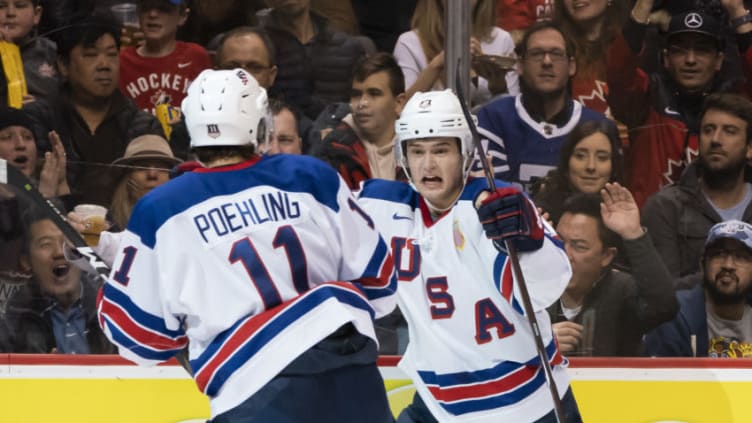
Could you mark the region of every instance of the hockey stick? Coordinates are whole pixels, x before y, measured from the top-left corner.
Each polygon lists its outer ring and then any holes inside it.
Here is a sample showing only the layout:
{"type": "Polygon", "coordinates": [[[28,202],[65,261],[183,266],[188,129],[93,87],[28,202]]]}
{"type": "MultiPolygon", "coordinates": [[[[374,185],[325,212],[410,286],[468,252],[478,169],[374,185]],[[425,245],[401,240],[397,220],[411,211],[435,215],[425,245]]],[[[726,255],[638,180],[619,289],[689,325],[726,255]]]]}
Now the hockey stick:
{"type": "Polygon", "coordinates": [[[62,212],[49,200],[44,198],[32,184],[30,180],[18,169],[8,164],[6,160],[0,158],[0,183],[7,184],[25,192],[27,197],[58,227],[65,237],[73,246],[77,252],[84,260],[76,261],[77,265],[84,267],[84,271],[93,275],[98,275],[104,280],[110,272],[109,266],[101,259],[74,228],[68,224],[62,212]]]}
{"type": "MultiPolygon", "coordinates": [[[[23,191],[30,200],[54,223],[83,259],[76,260],[75,264],[88,273],[99,277],[103,284],[110,272],[110,268],[85,241],[81,235],[69,224],[61,211],[49,200],[44,198],[23,173],[12,165],[8,165],[6,160],[0,158],[0,184],[6,184],[23,191]]],[[[187,348],[175,355],[176,360],[192,375],[192,371],[187,356],[187,348]]]]}
{"type": "MultiPolygon", "coordinates": [[[[524,309],[533,332],[538,356],[544,369],[545,374],[554,405],[554,412],[559,423],[566,423],[557,387],[553,378],[549,357],[544,345],[537,320],[535,316],[524,276],[521,269],[517,250],[513,243],[507,241],[505,246],[512,265],[514,276],[517,281],[524,309]]],[[[470,130],[490,191],[496,191],[494,176],[486,159],[486,155],[484,150],[475,124],[466,103],[460,79],[460,62],[458,59],[456,77],[456,89],[465,119],[470,130]]]]}

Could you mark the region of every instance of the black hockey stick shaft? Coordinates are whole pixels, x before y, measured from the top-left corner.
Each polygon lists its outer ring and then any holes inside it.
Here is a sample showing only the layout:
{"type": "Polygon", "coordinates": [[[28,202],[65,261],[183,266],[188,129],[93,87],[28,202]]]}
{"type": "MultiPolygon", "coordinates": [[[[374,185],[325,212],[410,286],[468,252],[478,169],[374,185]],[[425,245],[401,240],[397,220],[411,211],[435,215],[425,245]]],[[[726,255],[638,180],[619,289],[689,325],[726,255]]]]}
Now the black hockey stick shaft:
{"type": "MultiPolygon", "coordinates": [[[[538,356],[544,371],[554,405],[554,412],[559,423],[566,423],[566,418],[564,414],[556,384],[553,378],[549,357],[544,345],[537,320],[534,312],[524,276],[520,264],[517,250],[513,243],[506,241],[506,247],[508,256],[512,264],[513,271],[520,293],[523,306],[534,336],[538,356]]],[[[490,168],[476,127],[466,103],[460,79],[460,62],[458,59],[456,77],[456,89],[465,119],[472,135],[474,144],[482,164],[483,170],[490,190],[495,191],[496,187],[494,175],[490,168]]]]}
{"type": "Polygon", "coordinates": [[[104,279],[110,272],[109,266],[103,261],[85,241],[82,237],[66,220],[62,212],[49,200],[44,198],[23,173],[12,165],[8,164],[6,160],[0,159],[0,183],[4,183],[14,187],[23,191],[28,198],[58,227],[65,237],[85,260],[88,268],[87,272],[97,274],[104,279]]]}
{"type": "MultiPolygon", "coordinates": [[[[58,227],[68,241],[73,244],[78,253],[86,259],[88,272],[96,272],[104,282],[110,272],[110,268],[93,250],[85,241],[81,235],[69,224],[61,211],[50,201],[44,198],[25,175],[21,171],[10,165],[4,159],[0,159],[0,184],[7,184],[23,191],[28,198],[58,227]]],[[[192,370],[187,357],[187,348],[175,356],[178,362],[192,375],[192,370]]]]}

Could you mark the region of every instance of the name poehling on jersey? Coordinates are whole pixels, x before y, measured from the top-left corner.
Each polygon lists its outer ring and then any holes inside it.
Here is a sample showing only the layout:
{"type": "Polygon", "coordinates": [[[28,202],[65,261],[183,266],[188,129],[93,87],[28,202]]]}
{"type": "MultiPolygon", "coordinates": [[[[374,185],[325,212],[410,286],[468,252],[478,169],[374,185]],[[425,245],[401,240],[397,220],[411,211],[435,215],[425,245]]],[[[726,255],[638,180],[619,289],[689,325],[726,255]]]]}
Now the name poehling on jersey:
{"type": "Polygon", "coordinates": [[[257,197],[238,202],[234,201],[225,203],[193,217],[193,221],[203,240],[207,243],[213,242],[217,238],[233,233],[252,225],[260,225],[270,221],[274,222],[298,218],[301,214],[298,201],[291,200],[286,192],[277,191],[273,193],[264,193],[257,197]]]}

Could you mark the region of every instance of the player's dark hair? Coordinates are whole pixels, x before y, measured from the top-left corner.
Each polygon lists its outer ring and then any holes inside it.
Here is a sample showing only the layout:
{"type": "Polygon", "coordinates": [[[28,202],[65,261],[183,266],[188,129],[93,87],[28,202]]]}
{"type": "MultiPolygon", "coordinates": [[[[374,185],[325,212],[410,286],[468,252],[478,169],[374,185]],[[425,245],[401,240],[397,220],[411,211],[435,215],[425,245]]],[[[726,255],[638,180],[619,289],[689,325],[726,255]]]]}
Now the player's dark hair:
{"type": "Polygon", "coordinates": [[[701,121],[707,110],[716,110],[728,113],[746,121],[746,138],[748,145],[752,140],[752,101],[746,98],[736,94],[726,93],[714,93],[706,97],[703,103],[702,110],[700,117],[701,121]]]}
{"type": "Polygon", "coordinates": [[[605,249],[612,247],[618,248],[619,244],[619,236],[614,232],[606,227],[601,216],[601,207],[600,209],[601,197],[599,194],[589,193],[576,193],[569,197],[564,203],[562,207],[562,217],[565,213],[576,214],[582,214],[593,218],[597,221],[599,237],[605,249]]]}
{"type": "Polygon", "coordinates": [[[194,153],[199,161],[206,164],[218,160],[240,156],[245,160],[250,160],[256,153],[255,145],[249,144],[242,146],[228,146],[206,147],[197,147],[192,149],[192,153],[194,153]]]}
{"type": "Polygon", "coordinates": [[[361,82],[366,80],[370,76],[379,72],[386,72],[389,79],[389,86],[394,97],[405,92],[404,74],[395,59],[390,53],[380,52],[366,56],[357,61],[353,70],[353,81],[361,82]]]}

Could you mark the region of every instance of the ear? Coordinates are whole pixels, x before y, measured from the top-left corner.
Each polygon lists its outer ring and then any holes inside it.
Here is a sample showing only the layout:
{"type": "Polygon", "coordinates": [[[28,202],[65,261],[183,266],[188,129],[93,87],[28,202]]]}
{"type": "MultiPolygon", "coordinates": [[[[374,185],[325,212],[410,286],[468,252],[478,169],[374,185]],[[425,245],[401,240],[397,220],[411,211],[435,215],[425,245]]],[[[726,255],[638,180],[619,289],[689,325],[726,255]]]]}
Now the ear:
{"type": "Polygon", "coordinates": [[[43,6],[39,5],[34,8],[33,20],[34,26],[38,25],[40,21],[42,13],[42,7],[43,6]]]}
{"type": "Polygon", "coordinates": [[[69,70],[67,65],[63,59],[59,56],[58,55],[57,61],[58,69],[63,77],[65,78],[63,79],[68,79],[69,74],[69,70]]]}
{"type": "Polygon", "coordinates": [[[19,264],[21,269],[25,272],[30,273],[32,268],[31,267],[30,259],[28,255],[29,254],[24,254],[19,257],[19,264]]]}
{"type": "Polygon", "coordinates": [[[724,61],[724,54],[723,52],[719,52],[716,59],[715,71],[718,72],[720,71],[724,61]]]}
{"type": "Polygon", "coordinates": [[[400,116],[406,102],[406,93],[402,92],[404,93],[399,94],[395,99],[396,103],[395,112],[398,117],[400,116]]]}
{"type": "Polygon", "coordinates": [[[745,157],[747,161],[748,165],[752,162],[752,139],[748,139],[747,142],[745,149],[746,147],[745,157]]]}
{"type": "Polygon", "coordinates": [[[574,57],[570,57],[569,64],[568,74],[570,78],[574,77],[577,71],[577,63],[575,58],[574,57]]]}
{"type": "Polygon", "coordinates": [[[601,259],[601,268],[605,268],[609,266],[613,260],[616,255],[617,251],[618,250],[614,247],[608,247],[603,251],[601,259]]]}
{"type": "Polygon", "coordinates": [[[184,25],[189,15],[190,11],[190,9],[186,7],[180,14],[179,20],[177,25],[179,27],[184,25]]]}
{"type": "Polygon", "coordinates": [[[522,59],[518,57],[516,65],[516,70],[518,74],[519,77],[523,76],[523,70],[522,59]]]}
{"type": "Polygon", "coordinates": [[[278,71],[278,69],[276,65],[275,65],[271,67],[269,71],[270,79],[270,87],[274,85],[278,71]]]}
{"type": "Polygon", "coordinates": [[[668,53],[667,49],[663,48],[661,53],[663,66],[667,71],[669,68],[669,64],[668,53]]]}

